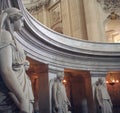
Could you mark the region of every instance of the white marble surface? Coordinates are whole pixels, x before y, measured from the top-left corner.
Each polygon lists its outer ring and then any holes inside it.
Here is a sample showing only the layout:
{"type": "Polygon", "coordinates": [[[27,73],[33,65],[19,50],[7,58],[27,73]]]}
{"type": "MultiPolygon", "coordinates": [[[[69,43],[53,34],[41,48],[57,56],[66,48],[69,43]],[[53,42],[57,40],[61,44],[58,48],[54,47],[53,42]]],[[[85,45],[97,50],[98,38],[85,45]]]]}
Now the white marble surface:
{"type": "Polygon", "coordinates": [[[22,11],[24,15],[26,25],[20,34],[16,34],[19,42],[21,43],[28,54],[28,56],[39,61],[49,65],[49,68],[55,70],[60,70],[66,68],[83,70],[87,70],[94,73],[104,73],[111,70],[120,70],[120,44],[118,43],[98,43],[86,41],[82,40],[72,39],[69,37],[58,33],[52,30],[41,24],[35,19],[27,12],[25,10],[20,0],[18,0],[19,6],[22,11]]]}

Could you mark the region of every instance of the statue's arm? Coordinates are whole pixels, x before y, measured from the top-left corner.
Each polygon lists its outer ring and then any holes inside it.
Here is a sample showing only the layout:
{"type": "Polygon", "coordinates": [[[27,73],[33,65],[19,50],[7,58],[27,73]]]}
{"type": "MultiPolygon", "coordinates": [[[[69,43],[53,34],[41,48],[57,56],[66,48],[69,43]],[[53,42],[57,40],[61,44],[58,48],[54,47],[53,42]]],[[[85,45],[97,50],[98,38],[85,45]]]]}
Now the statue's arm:
{"type": "Polygon", "coordinates": [[[63,89],[65,93],[66,97],[66,102],[68,106],[71,106],[71,104],[68,98],[66,91],[64,84],[63,87],[64,85],[63,89]]]}
{"type": "Polygon", "coordinates": [[[96,97],[98,101],[99,106],[103,107],[102,106],[103,104],[102,101],[101,93],[100,89],[96,88],[96,97]]]}
{"type": "Polygon", "coordinates": [[[3,80],[5,84],[10,91],[11,96],[12,96],[14,101],[15,101],[16,104],[20,104],[18,105],[17,106],[24,111],[28,111],[25,109],[29,109],[25,107],[27,107],[27,102],[25,98],[24,94],[20,85],[14,72],[12,69],[12,50],[10,45],[1,49],[0,50],[0,72],[3,80]]]}
{"type": "Polygon", "coordinates": [[[57,88],[57,84],[55,82],[53,85],[53,98],[55,105],[56,108],[58,106],[57,97],[56,98],[57,94],[56,96],[57,88]]]}
{"type": "Polygon", "coordinates": [[[70,107],[71,105],[71,104],[67,96],[67,103],[70,107]]]}

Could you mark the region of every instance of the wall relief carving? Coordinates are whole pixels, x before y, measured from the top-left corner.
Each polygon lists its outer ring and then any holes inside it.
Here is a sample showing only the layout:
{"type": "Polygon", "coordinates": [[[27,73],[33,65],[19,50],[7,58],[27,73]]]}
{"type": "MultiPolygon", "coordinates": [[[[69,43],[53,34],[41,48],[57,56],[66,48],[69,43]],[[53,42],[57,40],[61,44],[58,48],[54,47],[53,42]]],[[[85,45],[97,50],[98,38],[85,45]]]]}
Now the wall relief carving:
{"type": "Polygon", "coordinates": [[[51,29],[54,25],[55,25],[59,23],[61,23],[62,20],[61,15],[61,8],[60,3],[58,3],[49,8],[50,22],[51,29]]]}
{"type": "Polygon", "coordinates": [[[40,0],[37,2],[34,0],[29,1],[31,0],[28,1],[30,2],[26,3],[25,4],[25,0],[23,0],[23,2],[27,9],[30,13],[32,12],[39,11],[41,7],[49,4],[51,0],[40,0]]]}
{"type": "Polygon", "coordinates": [[[40,0],[40,2],[42,5],[46,5],[50,3],[51,0],[40,0]]]}
{"type": "Polygon", "coordinates": [[[120,0],[97,0],[97,2],[99,2],[103,9],[108,12],[116,12],[120,10],[120,0]]]}

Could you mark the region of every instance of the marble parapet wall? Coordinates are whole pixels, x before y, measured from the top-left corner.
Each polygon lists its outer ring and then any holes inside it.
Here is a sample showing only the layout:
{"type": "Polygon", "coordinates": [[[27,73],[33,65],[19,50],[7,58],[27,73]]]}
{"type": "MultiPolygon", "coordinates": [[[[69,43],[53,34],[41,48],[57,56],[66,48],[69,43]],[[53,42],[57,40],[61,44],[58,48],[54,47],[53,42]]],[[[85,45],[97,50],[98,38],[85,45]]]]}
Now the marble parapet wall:
{"type": "Polygon", "coordinates": [[[76,40],[64,35],[58,33],[48,28],[40,23],[33,17],[29,14],[23,5],[21,1],[22,0],[11,0],[11,5],[20,8],[24,15],[25,21],[25,25],[22,31],[16,34],[18,40],[23,46],[23,47],[28,54],[28,56],[38,61],[48,64],[50,69],[60,69],[67,68],[83,70],[87,70],[94,73],[95,72],[106,72],[112,70],[120,70],[120,44],[118,43],[98,43],[81,40],[76,40]]]}

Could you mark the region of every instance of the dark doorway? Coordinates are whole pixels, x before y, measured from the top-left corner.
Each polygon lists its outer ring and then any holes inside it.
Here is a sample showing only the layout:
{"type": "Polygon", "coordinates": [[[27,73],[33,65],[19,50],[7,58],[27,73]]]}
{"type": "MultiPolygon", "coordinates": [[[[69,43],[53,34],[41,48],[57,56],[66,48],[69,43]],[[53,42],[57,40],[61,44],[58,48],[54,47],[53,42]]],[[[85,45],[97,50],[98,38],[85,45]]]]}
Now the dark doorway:
{"type": "Polygon", "coordinates": [[[34,108],[36,110],[43,113],[49,113],[50,109],[49,111],[49,105],[50,107],[49,102],[50,104],[49,99],[49,89],[48,74],[48,65],[45,64],[32,59],[28,57],[27,56],[27,59],[30,63],[30,68],[27,72],[31,80],[33,90],[34,94],[35,101],[34,108]]]}
{"type": "Polygon", "coordinates": [[[93,113],[92,111],[93,99],[92,94],[91,79],[90,75],[88,71],[83,71],[77,70],[65,69],[65,78],[63,78],[67,81],[64,83],[65,85],[68,97],[71,103],[72,107],[71,109],[72,113],[93,113]]]}

